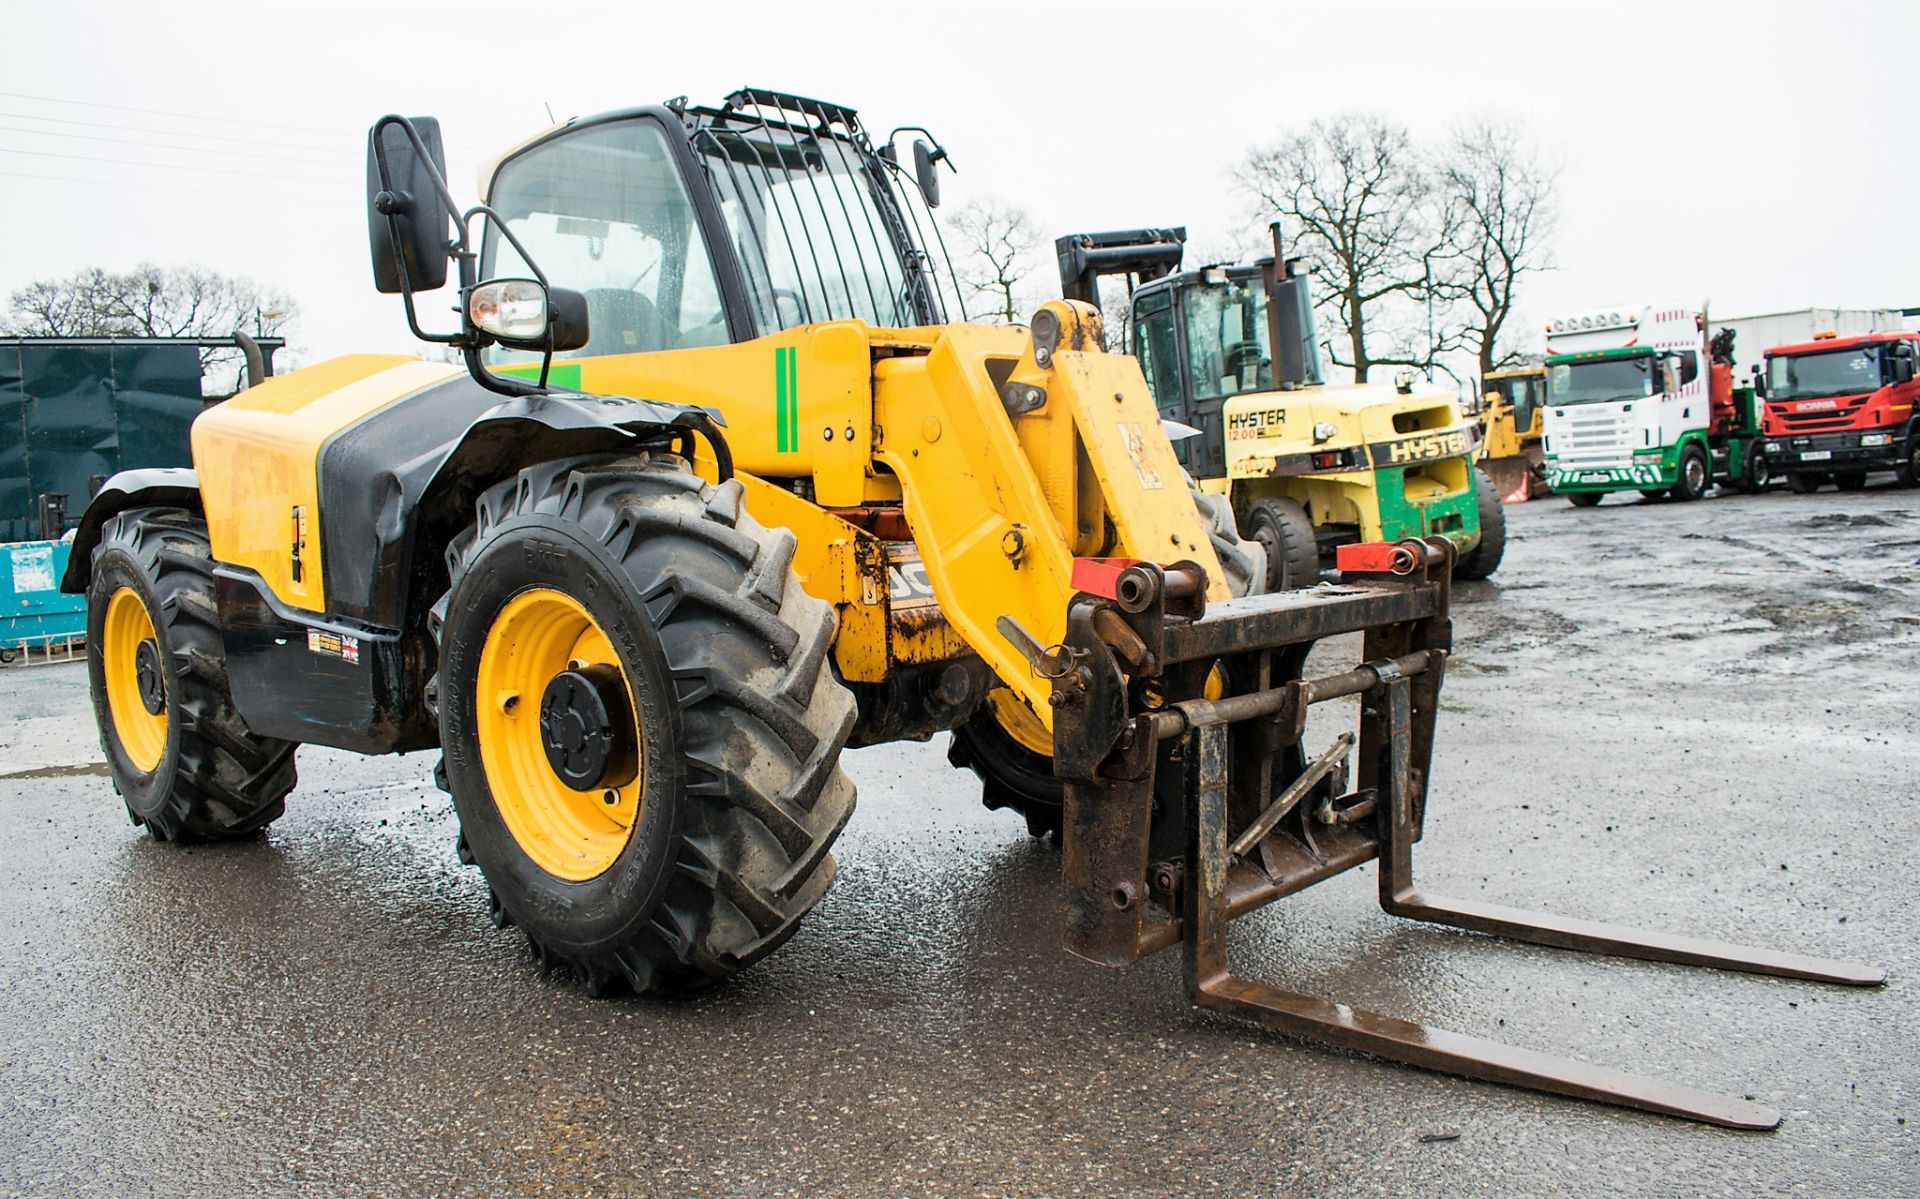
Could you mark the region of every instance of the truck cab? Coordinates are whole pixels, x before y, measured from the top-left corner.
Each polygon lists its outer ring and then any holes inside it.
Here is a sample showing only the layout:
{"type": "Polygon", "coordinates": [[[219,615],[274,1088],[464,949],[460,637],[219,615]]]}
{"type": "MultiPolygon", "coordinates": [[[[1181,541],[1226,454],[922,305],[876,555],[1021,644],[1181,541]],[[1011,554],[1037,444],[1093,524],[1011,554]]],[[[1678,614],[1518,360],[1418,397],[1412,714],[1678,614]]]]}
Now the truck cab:
{"type": "Polygon", "coordinates": [[[1681,500],[1701,499],[1716,482],[1732,482],[1752,491],[1765,482],[1767,467],[1758,439],[1758,419],[1751,390],[1732,387],[1730,334],[1708,345],[1706,313],[1686,306],[1622,305],[1553,320],[1548,327],[1544,437],[1548,484],[1578,506],[1592,506],[1609,492],[1636,490],[1651,499],[1665,494],[1681,500]]]}
{"type": "Polygon", "coordinates": [[[1914,486],[1920,473],[1920,413],[1915,412],[1920,382],[1916,377],[1916,362],[1920,357],[1920,332],[1888,332],[1846,337],[1824,334],[1809,342],[1773,347],[1765,352],[1765,431],[1767,456],[1785,472],[1795,492],[1812,492],[1829,480],[1848,490],[1863,487],[1869,471],[1892,469],[1903,485],[1914,486]]]}

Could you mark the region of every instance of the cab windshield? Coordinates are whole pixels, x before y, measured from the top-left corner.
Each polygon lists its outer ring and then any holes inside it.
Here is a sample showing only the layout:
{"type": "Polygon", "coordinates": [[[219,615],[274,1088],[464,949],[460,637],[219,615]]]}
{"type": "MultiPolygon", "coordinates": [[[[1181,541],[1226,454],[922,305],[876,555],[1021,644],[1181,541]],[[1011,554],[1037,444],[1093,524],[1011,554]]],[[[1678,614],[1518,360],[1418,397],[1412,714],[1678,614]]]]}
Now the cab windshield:
{"type": "Polygon", "coordinates": [[[1207,284],[1187,289],[1183,299],[1187,340],[1187,363],[1192,397],[1196,401],[1274,389],[1264,288],[1255,277],[1207,284]]]}
{"type": "Polygon", "coordinates": [[[1659,389],[1657,374],[1653,369],[1654,357],[1650,353],[1633,356],[1605,358],[1554,364],[1549,367],[1547,378],[1547,396],[1549,404],[1556,406],[1641,399],[1656,394],[1659,389]]]}
{"type": "MultiPolygon", "coordinates": [[[[693,135],[696,188],[712,190],[743,278],[753,337],[812,322],[852,319],[893,327],[943,323],[959,307],[950,275],[939,277],[922,235],[933,230],[931,214],[864,141],[794,126],[733,109],[708,112],[693,135]]],[[[502,164],[488,201],[554,286],[582,292],[587,299],[590,341],[574,357],[718,345],[734,340],[717,272],[670,134],[656,119],[637,117],[592,123],[546,140],[502,164]]],[[[533,270],[495,229],[489,228],[483,250],[482,277],[529,276],[533,270]]],[[[530,356],[494,347],[489,360],[516,361],[530,356]]]]}
{"type": "Polygon", "coordinates": [[[1863,394],[1877,390],[1882,384],[1882,370],[1878,347],[1870,346],[1802,354],[1772,356],[1768,358],[1768,400],[1828,398],[1863,394]]]}

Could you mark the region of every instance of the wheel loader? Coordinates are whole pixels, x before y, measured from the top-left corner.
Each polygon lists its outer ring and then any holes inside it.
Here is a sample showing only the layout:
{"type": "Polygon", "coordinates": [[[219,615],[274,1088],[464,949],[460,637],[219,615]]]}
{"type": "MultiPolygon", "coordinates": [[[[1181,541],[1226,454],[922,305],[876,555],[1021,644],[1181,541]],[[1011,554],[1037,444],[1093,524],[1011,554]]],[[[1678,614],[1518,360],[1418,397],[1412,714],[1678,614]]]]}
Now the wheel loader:
{"type": "Polygon", "coordinates": [[[1523,502],[1551,493],[1546,481],[1542,415],[1545,399],[1546,368],[1540,364],[1489,372],[1482,378],[1481,443],[1480,468],[1485,471],[1503,502],[1523,502]]]}
{"type": "MultiPolygon", "coordinates": [[[[1021,328],[965,323],[934,225],[942,147],[870,137],[851,108],[775,92],[743,89],[715,107],[677,101],[568,122],[517,147],[493,168],[483,203],[462,211],[447,188],[436,121],[387,116],[369,133],[368,214],[375,287],[399,295],[415,334],[456,351],[459,367],[397,356],[348,355],[263,382],[197,419],[191,469],[116,475],[86,510],[63,586],[88,595],[91,689],[113,781],[133,819],[160,842],[248,836],[282,814],[302,744],[374,754],[434,748],[459,822],[458,855],[484,875],[495,921],[522,929],[537,959],[603,991],[679,992],[727,979],[780,945],[834,880],[831,846],[855,807],[841,752],[1021,713],[1059,790],[1065,949],[1111,967],[1179,946],[1191,1000],[1295,1035],[1457,1074],[1752,1129],[1780,1119],[1764,1106],[1354,1010],[1233,975],[1224,952],[1230,919],[1376,858],[1383,906],[1403,916],[1572,948],[1866,985],[1883,975],[1862,967],[1443,900],[1413,887],[1448,643],[1452,541],[1430,536],[1343,548],[1337,585],[1233,597],[1221,556],[1238,552],[1190,496],[1135,359],[1104,352],[1094,307],[1050,300],[1021,328]],[[1304,734],[1310,710],[1356,696],[1353,727],[1311,748],[1304,734]],[[446,285],[454,268],[458,327],[423,327],[415,297],[446,285]],[[1350,666],[1310,675],[1308,650],[1333,637],[1350,666]]],[[[986,776],[1024,767],[988,755],[973,763],[986,776]]]]}
{"type": "Polygon", "coordinates": [[[1442,535],[1458,548],[1453,577],[1477,580],[1492,576],[1504,554],[1505,517],[1492,481],[1472,461],[1478,428],[1463,418],[1455,395],[1404,370],[1392,383],[1328,384],[1323,377],[1306,275],[1285,253],[1276,223],[1271,256],[1249,265],[1211,265],[1180,272],[1185,229],[1148,229],[1072,234],[1056,239],[1063,295],[1100,306],[1100,278],[1125,274],[1130,287],[1131,340],[1162,416],[1187,429],[1176,450],[1204,491],[1226,497],[1240,533],[1264,547],[1271,591],[1314,586],[1342,544],[1442,535]]]}

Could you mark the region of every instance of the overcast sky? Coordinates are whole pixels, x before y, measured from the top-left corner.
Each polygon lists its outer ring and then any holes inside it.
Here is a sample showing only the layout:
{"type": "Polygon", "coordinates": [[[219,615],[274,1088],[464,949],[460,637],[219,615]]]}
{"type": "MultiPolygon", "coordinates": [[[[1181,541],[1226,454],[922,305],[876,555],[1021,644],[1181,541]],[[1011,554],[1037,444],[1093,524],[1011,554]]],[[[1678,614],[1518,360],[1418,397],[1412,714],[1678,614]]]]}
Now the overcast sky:
{"type": "Polygon", "coordinates": [[[294,335],[307,361],[353,350],[413,351],[397,301],[372,291],[366,248],[362,154],[366,127],[388,110],[441,117],[457,195],[474,199],[476,169],[494,153],[559,119],[685,95],[709,103],[748,83],[848,103],[876,130],[917,123],[934,129],[962,171],[946,179],[948,208],[987,192],[1025,205],[1047,233],[1184,223],[1197,243],[1221,245],[1248,224],[1249,204],[1229,176],[1247,149],[1322,115],[1372,108],[1436,138],[1456,121],[1487,115],[1517,118],[1563,170],[1556,271],[1530,283],[1524,305],[1531,326],[1557,311],[1609,304],[1708,299],[1722,317],[1803,306],[1920,306],[1920,153],[1911,98],[1920,51],[1920,3],[1415,3],[1092,3],[1076,9],[1032,4],[644,4],[99,4],[9,4],[0,105],[0,291],[88,266],[200,263],[289,291],[304,311],[294,335]]]}

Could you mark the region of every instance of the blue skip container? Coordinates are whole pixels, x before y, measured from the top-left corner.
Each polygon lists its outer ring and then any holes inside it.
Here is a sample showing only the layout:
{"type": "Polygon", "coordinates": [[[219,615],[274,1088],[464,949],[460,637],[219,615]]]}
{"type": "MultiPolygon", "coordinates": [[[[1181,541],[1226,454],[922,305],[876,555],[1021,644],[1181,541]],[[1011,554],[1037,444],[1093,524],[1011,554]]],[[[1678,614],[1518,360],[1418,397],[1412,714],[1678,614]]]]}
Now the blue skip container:
{"type": "Polygon", "coordinates": [[[86,625],[85,596],[64,594],[58,589],[72,548],[65,542],[34,541],[0,544],[0,649],[6,650],[8,659],[21,650],[46,649],[65,640],[83,638],[86,625]]]}

